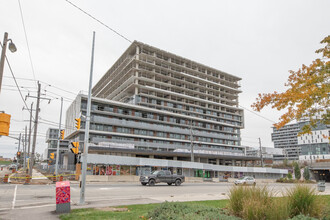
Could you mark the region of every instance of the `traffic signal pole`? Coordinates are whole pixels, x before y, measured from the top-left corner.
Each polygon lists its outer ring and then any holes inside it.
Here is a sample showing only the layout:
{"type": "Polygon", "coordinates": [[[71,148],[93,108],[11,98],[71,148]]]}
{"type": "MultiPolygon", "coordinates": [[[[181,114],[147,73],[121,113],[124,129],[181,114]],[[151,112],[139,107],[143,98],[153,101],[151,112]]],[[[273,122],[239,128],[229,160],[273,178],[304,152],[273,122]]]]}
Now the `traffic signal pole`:
{"type": "Polygon", "coordinates": [[[61,127],[62,113],[63,101],[63,97],[61,97],[61,107],[60,114],[59,127],[58,138],[57,145],[56,158],[55,173],[56,178],[58,175],[58,171],[59,155],[59,151],[61,136],[61,127]]]}
{"type": "Polygon", "coordinates": [[[88,151],[89,133],[90,120],[91,100],[92,80],[93,74],[93,70],[94,54],[95,34],[95,32],[93,32],[93,39],[92,48],[91,63],[90,74],[89,85],[88,98],[87,107],[87,111],[85,127],[84,147],[83,153],[82,156],[82,169],[81,182],[80,199],[80,203],[78,204],[82,205],[85,204],[85,192],[86,180],[87,160],[88,151]]]}
{"type": "Polygon", "coordinates": [[[17,162],[16,165],[17,163],[17,167],[18,169],[19,160],[18,155],[19,153],[18,152],[20,152],[20,148],[21,138],[21,132],[19,135],[18,149],[17,153],[16,154],[17,159],[16,157],[17,161],[17,162]]]}

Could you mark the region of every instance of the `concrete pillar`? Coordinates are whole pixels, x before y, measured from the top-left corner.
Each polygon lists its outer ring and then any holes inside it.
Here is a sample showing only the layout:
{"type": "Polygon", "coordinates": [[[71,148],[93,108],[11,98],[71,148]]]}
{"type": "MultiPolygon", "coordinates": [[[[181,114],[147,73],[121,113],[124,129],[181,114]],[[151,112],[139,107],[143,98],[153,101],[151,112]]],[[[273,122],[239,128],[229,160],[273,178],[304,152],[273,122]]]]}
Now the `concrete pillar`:
{"type": "Polygon", "coordinates": [[[197,159],[197,162],[201,163],[199,162],[201,162],[199,157],[195,159],[197,159]]]}
{"type": "Polygon", "coordinates": [[[149,158],[154,158],[154,155],[149,155],[149,158]]]}
{"type": "Polygon", "coordinates": [[[254,168],[255,164],[255,161],[253,159],[252,161],[252,165],[254,168]]]}
{"type": "Polygon", "coordinates": [[[216,165],[219,165],[220,163],[219,159],[217,157],[216,161],[216,165]]]}
{"type": "Polygon", "coordinates": [[[234,160],[232,160],[232,166],[236,166],[236,161],[234,160]]]}
{"type": "Polygon", "coordinates": [[[177,160],[177,156],[175,156],[174,155],[173,160],[177,160]]]}

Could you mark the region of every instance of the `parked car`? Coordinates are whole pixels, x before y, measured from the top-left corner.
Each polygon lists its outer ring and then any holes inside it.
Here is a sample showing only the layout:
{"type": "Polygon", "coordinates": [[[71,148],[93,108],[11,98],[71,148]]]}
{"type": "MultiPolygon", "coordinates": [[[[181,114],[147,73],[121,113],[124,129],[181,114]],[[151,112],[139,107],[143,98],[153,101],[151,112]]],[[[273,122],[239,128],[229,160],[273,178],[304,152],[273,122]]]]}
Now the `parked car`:
{"type": "Polygon", "coordinates": [[[242,177],[234,181],[234,184],[237,185],[256,185],[256,181],[255,178],[248,176],[244,176],[246,177],[242,177]]]}
{"type": "Polygon", "coordinates": [[[15,164],[10,164],[9,166],[9,170],[16,169],[17,171],[17,165],[15,164]]]}
{"type": "Polygon", "coordinates": [[[140,176],[140,181],[142,185],[146,185],[153,186],[157,183],[164,182],[168,184],[169,185],[175,184],[176,186],[180,186],[182,182],[186,181],[185,180],[185,176],[181,175],[177,175],[171,174],[171,172],[167,170],[163,170],[165,171],[154,171],[152,174],[144,176],[140,176]]]}

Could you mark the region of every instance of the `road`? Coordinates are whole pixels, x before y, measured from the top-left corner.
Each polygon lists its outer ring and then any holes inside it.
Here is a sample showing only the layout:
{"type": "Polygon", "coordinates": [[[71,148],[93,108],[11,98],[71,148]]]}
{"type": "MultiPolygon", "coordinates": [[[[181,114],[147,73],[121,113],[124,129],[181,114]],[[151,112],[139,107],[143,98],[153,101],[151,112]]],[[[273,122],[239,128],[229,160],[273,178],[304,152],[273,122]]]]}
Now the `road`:
{"type": "MultiPolygon", "coordinates": [[[[113,184],[88,184],[86,188],[86,200],[87,204],[83,206],[78,206],[80,189],[78,184],[71,184],[71,200],[72,208],[116,206],[122,205],[137,204],[160,203],[166,201],[191,201],[212,200],[227,199],[229,190],[232,185],[231,183],[185,183],[178,187],[165,184],[159,184],[153,187],[143,186],[138,183],[125,183],[119,184],[117,183],[113,184]]],[[[47,185],[10,185],[0,184],[0,219],[19,219],[26,218],[27,214],[32,219],[38,218],[49,219],[58,219],[57,215],[51,212],[55,210],[55,184],[47,185]]],[[[293,184],[282,184],[272,183],[267,186],[272,189],[273,193],[279,195],[287,189],[293,186],[293,184]]],[[[326,192],[321,194],[330,194],[330,183],[326,183],[326,192]]]]}

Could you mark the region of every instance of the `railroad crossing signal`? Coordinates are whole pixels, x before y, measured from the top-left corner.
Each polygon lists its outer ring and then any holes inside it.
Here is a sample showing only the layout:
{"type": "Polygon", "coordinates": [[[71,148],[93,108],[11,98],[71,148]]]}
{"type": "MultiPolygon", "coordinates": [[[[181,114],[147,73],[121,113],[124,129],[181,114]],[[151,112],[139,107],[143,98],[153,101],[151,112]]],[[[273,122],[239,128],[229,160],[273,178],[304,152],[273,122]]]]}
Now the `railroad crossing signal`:
{"type": "Polygon", "coordinates": [[[80,130],[81,124],[81,119],[80,118],[76,118],[75,120],[76,122],[76,126],[74,126],[78,129],[76,130],[80,130]]]}
{"type": "Polygon", "coordinates": [[[64,131],[65,133],[64,128],[63,131],[62,129],[60,133],[61,135],[61,140],[64,140],[64,131]]]}
{"type": "Polygon", "coordinates": [[[79,142],[71,142],[72,148],[71,149],[72,153],[77,154],[79,153],[79,142]]]}
{"type": "Polygon", "coordinates": [[[20,158],[21,152],[19,150],[17,153],[17,158],[20,158]]]}
{"type": "Polygon", "coordinates": [[[53,159],[55,158],[55,153],[50,153],[50,158],[53,159]]]}

